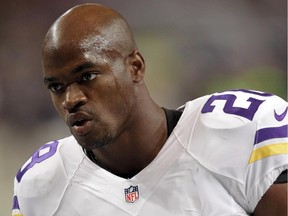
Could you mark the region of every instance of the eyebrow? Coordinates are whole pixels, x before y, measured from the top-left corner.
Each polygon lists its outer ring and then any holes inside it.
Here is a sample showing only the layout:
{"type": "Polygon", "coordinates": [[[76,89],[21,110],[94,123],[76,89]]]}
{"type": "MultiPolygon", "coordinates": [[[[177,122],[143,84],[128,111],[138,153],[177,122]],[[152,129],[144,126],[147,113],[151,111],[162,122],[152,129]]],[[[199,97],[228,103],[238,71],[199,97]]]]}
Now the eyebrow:
{"type": "Polygon", "coordinates": [[[87,62],[83,64],[81,64],[71,71],[72,74],[78,73],[86,69],[89,69],[95,67],[95,64],[91,62],[87,62]]]}
{"type": "Polygon", "coordinates": [[[47,85],[47,83],[56,81],[56,78],[49,76],[44,76],[43,80],[45,85],[46,83],[47,85]]]}
{"type": "MultiPolygon", "coordinates": [[[[69,73],[73,74],[80,73],[82,71],[86,69],[89,69],[95,67],[95,64],[91,62],[88,62],[81,64],[74,69],[69,73]]],[[[46,84],[50,82],[55,82],[57,79],[55,77],[49,76],[44,76],[43,80],[44,82],[44,84],[46,84]]]]}

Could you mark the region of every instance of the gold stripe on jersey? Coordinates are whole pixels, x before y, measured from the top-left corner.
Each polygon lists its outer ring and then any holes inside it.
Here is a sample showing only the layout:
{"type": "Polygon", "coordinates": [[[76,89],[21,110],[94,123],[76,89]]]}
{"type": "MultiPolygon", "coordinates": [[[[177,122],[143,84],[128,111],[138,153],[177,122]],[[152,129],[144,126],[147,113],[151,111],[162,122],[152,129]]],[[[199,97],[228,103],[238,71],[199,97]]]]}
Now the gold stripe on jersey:
{"type": "Polygon", "coordinates": [[[12,216],[23,216],[23,215],[20,211],[19,209],[13,209],[12,212],[12,216]]]}
{"type": "Polygon", "coordinates": [[[280,143],[267,145],[256,149],[254,150],[253,151],[248,163],[250,164],[255,162],[259,160],[270,156],[282,154],[287,154],[288,152],[288,142],[284,142],[286,143],[280,143]]]}

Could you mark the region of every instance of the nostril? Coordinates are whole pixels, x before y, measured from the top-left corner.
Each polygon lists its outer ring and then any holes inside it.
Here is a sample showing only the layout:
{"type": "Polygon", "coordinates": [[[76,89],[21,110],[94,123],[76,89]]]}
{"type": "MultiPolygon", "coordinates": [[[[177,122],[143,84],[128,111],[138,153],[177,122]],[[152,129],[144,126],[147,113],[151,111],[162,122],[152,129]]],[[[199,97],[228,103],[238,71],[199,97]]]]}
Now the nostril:
{"type": "Polygon", "coordinates": [[[64,109],[68,110],[69,113],[73,113],[77,111],[78,111],[79,108],[85,104],[86,103],[81,102],[75,103],[65,103],[64,101],[63,105],[64,109]]]}

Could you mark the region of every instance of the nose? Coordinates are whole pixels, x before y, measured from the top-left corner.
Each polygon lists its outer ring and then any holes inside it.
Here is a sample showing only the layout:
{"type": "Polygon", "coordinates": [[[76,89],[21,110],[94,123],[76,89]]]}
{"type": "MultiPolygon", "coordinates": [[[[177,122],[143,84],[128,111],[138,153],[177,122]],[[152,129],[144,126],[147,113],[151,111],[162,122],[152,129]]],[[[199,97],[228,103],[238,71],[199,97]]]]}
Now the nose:
{"type": "Polygon", "coordinates": [[[66,89],[65,97],[63,103],[62,103],[64,108],[71,112],[81,106],[87,103],[87,97],[78,85],[77,83],[73,83],[69,85],[68,85],[66,89]]]}

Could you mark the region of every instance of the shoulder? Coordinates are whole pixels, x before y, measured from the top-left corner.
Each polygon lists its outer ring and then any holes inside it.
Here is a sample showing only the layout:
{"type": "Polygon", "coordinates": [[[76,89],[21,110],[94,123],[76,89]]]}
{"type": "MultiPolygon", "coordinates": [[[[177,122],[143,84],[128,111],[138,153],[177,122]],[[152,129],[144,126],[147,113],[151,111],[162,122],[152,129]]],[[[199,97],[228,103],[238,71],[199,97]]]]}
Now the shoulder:
{"type": "MultiPolygon", "coordinates": [[[[186,103],[184,110],[174,133],[182,144],[189,152],[200,163],[208,169],[214,172],[228,177],[244,184],[247,180],[248,176],[256,182],[262,177],[272,170],[280,168],[275,174],[277,176],[287,162],[287,137],[288,113],[287,102],[275,95],[268,93],[250,90],[231,90],[223,92],[211,94],[186,103]],[[253,172],[257,169],[257,172],[253,172]]],[[[270,181],[273,181],[274,176],[270,181]]]]}
{"type": "Polygon", "coordinates": [[[287,168],[287,146],[288,140],[287,135],[288,113],[287,102],[279,97],[272,94],[250,90],[233,90],[216,93],[199,98],[186,104],[182,118],[178,123],[182,129],[178,130],[178,139],[185,145],[189,152],[203,167],[212,172],[219,181],[229,190],[233,185],[234,190],[240,191],[243,196],[238,202],[245,203],[248,199],[247,209],[253,210],[259,200],[283,170],[287,168]]]}
{"type": "Polygon", "coordinates": [[[71,136],[63,139],[49,142],[39,148],[27,161],[21,168],[18,172],[15,179],[15,187],[17,187],[17,192],[20,196],[27,197],[41,196],[46,193],[52,188],[58,187],[65,184],[70,175],[74,165],[69,163],[70,159],[72,161],[76,159],[80,160],[81,154],[79,148],[75,139],[71,136]]]}
{"type": "Polygon", "coordinates": [[[233,90],[216,93],[204,96],[188,102],[182,107],[184,110],[184,118],[190,117],[192,113],[194,113],[193,118],[198,118],[209,127],[215,128],[228,129],[245,125],[253,122],[258,124],[258,127],[262,125],[283,125],[287,124],[287,120],[286,116],[288,110],[286,101],[275,95],[268,93],[251,90],[246,90],[242,89],[240,90],[233,90]]]}

